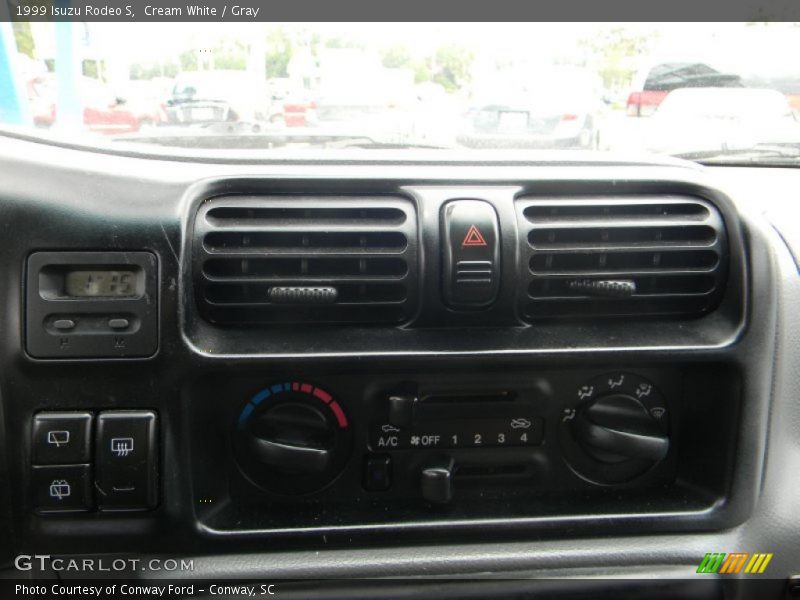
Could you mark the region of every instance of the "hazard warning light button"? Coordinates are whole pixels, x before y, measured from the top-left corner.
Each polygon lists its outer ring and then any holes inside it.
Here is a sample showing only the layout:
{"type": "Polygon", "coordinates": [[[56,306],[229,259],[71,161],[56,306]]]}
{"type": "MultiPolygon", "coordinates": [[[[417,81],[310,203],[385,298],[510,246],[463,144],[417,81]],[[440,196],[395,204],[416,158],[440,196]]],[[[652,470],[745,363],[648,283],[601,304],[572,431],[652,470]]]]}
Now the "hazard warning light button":
{"type": "Polygon", "coordinates": [[[489,203],[479,200],[464,199],[448,201],[444,206],[442,214],[443,258],[443,293],[446,304],[454,308],[472,308],[485,307],[493,303],[497,296],[499,286],[500,264],[499,231],[496,212],[489,203]]]}

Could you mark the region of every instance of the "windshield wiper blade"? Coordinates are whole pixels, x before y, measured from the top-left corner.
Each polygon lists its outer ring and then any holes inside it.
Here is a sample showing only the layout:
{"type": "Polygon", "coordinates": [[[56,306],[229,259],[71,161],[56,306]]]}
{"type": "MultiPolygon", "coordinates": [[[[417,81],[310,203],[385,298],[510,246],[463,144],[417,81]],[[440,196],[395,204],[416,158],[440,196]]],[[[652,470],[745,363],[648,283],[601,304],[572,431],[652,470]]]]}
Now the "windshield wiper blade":
{"type": "Polygon", "coordinates": [[[746,161],[753,162],[762,162],[772,159],[778,159],[792,161],[800,161],[800,143],[760,143],[749,147],[735,148],[727,148],[679,153],[672,155],[678,158],[703,162],[714,162],[731,161],[742,162],[746,161]]]}
{"type": "Polygon", "coordinates": [[[116,142],[124,142],[199,149],[227,149],[236,150],[259,149],[270,149],[294,146],[307,146],[319,148],[407,149],[411,148],[428,149],[443,149],[447,147],[432,144],[407,141],[380,140],[370,135],[358,134],[327,133],[310,130],[284,131],[252,131],[252,124],[231,123],[228,130],[214,126],[209,127],[197,126],[171,127],[162,133],[150,131],[146,133],[129,134],[112,138],[116,142]]]}
{"type": "Polygon", "coordinates": [[[437,145],[420,142],[410,142],[378,141],[355,137],[348,140],[343,140],[326,145],[329,148],[349,148],[372,149],[386,149],[390,150],[405,149],[447,149],[448,146],[437,145]]]}

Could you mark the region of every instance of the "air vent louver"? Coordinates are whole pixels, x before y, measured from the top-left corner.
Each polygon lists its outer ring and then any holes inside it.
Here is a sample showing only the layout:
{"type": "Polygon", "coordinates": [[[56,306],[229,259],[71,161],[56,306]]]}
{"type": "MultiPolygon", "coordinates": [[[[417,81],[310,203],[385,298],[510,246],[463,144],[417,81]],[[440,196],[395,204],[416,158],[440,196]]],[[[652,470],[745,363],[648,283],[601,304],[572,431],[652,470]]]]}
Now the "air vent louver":
{"type": "Polygon", "coordinates": [[[199,209],[195,223],[194,262],[195,289],[201,312],[206,319],[217,324],[236,325],[299,323],[401,323],[412,316],[416,306],[417,288],[417,227],[414,206],[402,198],[332,197],[236,197],[210,199],[199,209]]]}
{"type": "Polygon", "coordinates": [[[555,317],[677,315],[700,315],[714,308],[723,292],[727,273],[727,240],[721,215],[710,203],[697,198],[671,197],[617,199],[613,198],[549,199],[520,198],[517,202],[517,216],[520,228],[522,288],[520,294],[521,314],[530,321],[555,317]]]}

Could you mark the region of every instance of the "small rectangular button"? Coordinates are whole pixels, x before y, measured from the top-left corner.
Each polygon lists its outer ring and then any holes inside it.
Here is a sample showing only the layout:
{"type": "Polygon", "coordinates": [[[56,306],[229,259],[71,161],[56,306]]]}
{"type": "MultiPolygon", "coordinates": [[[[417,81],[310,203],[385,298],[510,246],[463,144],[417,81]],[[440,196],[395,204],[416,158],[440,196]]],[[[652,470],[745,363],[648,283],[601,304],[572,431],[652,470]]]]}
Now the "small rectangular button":
{"type": "Polygon", "coordinates": [[[75,328],[75,322],[71,319],[58,319],[53,322],[53,328],[60,330],[69,330],[75,328]]]}
{"type": "Polygon", "coordinates": [[[129,324],[129,320],[124,318],[113,318],[108,321],[108,326],[113,329],[119,330],[128,328],[129,324]]]}
{"type": "Polygon", "coordinates": [[[89,465],[71,465],[67,466],[34,466],[32,474],[35,506],[39,512],[76,512],[89,510],[91,503],[91,482],[89,465]]]}
{"type": "Polygon", "coordinates": [[[371,455],[365,457],[364,464],[364,477],[363,486],[368,491],[384,491],[389,489],[391,485],[391,457],[387,455],[371,455]]]}
{"type": "Polygon", "coordinates": [[[92,416],[89,412],[42,412],[34,415],[32,434],[33,463],[42,465],[88,463],[90,459],[90,451],[92,416]]]}
{"type": "Polygon", "coordinates": [[[465,284],[486,285],[491,284],[494,274],[492,263],[488,261],[460,261],[456,264],[455,277],[455,284],[465,284]]]}
{"type": "Polygon", "coordinates": [[[107,411],[99,414],[97,418],[97,432],[95,453],[97,500],[99,510],[144,510],[152,508],[157,504],[157,455],[156,414],[151,411],[107,411]]]}

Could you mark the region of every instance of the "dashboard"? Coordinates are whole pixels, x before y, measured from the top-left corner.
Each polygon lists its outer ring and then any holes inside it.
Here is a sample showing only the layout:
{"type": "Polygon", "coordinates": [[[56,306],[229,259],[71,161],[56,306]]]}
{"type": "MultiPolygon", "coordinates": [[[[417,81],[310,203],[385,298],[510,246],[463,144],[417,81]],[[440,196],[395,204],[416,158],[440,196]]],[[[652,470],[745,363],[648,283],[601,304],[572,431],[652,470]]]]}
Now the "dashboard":
{"type": "Polygon", "coordinates": [[[43,144],[23,137],[7,137],[0,149],[0,204],[2,291],[0,358],[0,559],[10,566],[18,554],[192,556],[196,577],[259,578],[306,578],[442,576],[545,577],[618,576],[629,568],[643,577],[675,580],[674,597],[744,597],[752,574],[712,575],[684,588],[707,552],[767,552],[775,595],[798,570],[798,489],[791,474],[800,464],[800,406],[798,402],[798,186],[800,175],[791,169],[709,168],[679,161],[541,154],[529,158],[347,153],[344,159],[139,155],[43,144]]]}

